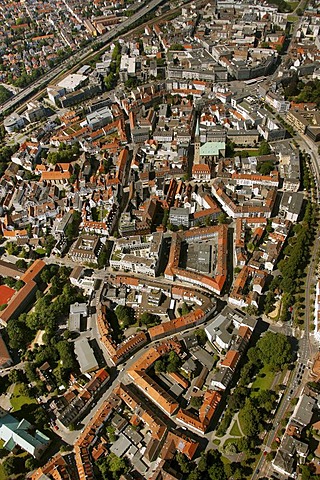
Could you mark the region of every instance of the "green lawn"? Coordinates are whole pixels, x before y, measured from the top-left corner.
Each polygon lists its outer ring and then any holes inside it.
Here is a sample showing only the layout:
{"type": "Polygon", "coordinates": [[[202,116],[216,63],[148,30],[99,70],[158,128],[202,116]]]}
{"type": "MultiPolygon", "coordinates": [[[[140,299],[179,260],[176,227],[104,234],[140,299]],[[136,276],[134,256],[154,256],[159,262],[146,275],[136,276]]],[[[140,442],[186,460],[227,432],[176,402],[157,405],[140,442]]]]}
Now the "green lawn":
{"type": "Polygon", "coordinates": [[[14,388],[13,394],[10,400],[14,411],[22,410],[21,409],[24,405],[31,404],[37,404],[36,400],[22,394],[21,391],[22,384],[16,384],[14,388]]]}
{"type": "Polygon", "coordinates": [[[263,367],[254,381],[251,388],[252,390],[252,394],[250,395],[254,396],[258,395],[260,390],[270,390],[275,374],[275,373],[270,371],[267,367],[263,367]],[[258,376],[261,374],[265,376],[262,377],[258,376]]]}
{"type": "Polygon", "coordinates": [[[238,424],[237,420],[235,420],[232,427],[230,431],[230,435],[235,437],[239,436],[240,438],[241,434],[238,424]]]}
{"type": "Polygon", "coordinates": [[[253,150],[247,149],[249,150],[244,149],[242,150],[236,150],[234,151],[234,155],[237,156],[246,157],[259,156],[259,152],[258,149],[251,149],[253,150]]]}
{"type": "Polygon", "coordinates": [[[5,472],[1,463],[0,464],[0,480],[7,480],[7,476],[5,472]]]}

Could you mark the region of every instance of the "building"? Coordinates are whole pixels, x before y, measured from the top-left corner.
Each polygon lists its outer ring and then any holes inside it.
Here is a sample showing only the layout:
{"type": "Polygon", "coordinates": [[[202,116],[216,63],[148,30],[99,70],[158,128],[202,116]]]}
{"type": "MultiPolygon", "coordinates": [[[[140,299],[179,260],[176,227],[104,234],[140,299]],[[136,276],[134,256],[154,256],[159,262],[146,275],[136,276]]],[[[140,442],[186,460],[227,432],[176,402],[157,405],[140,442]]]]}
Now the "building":
{"type": "Polygon", "coordinates": [[[166,278],[173,280],[175,278],[196,285],[200,286],[220,295],[223,289],[227,276],[227,239],[228,227],[225,225],[214,226],[202,228],[195,228],[186,232],[173,233],[167,266],[164,273],[166,278]],[[180,264],[180,254],[183,240],[190,245],[200,243],[211,239],[215,247],[216,253],[215,258],[214,277],[210,276],[197,271],[197,268],[182,268],[180,264]]]}
{"type": "Polygon", "coordinates": [[[43,452],[49,444],[50,439],[40,431],[36,430],[32,433],[32,425],[27,420],[23,419],[21,421],[17,420],[12,416],[2,409],[0,409],[0,439],[4,441],[3,447],[11,452],[18,446],[30,454],[35,458],[40,458],[43,452]]]}
{"type": "Polygon", "coordinates": [[[104,107],[94,111],[87,115],[86,120],[88,125],[92,130],[96,130],[103,127],[113,122],[113,116],[111,111],[109,107],[108,106],[104,106],[104,107]]]}
{"type": "Polygon", "coordinates": [[[80,332],[81,328],[81,321],[86,318],[88,313],[87,311],[87,307],[86,303],[77,303],[70,305],[70,312],[69,316],[68,325],[70,332],[80,332]]]}
{"type": "Polygon", "coordinates": [[[170,210],[169,217],[169,221],[172,225],[179,226],[181,225],[187,228],[189,227],[189,209],[187,208],[173,207],[170,210]]]}
{"type": "Polygon", "coordinates": [[[0,322],[5,325],[12,318],[17,318],[18,315],[23,312],[26,307],[31,301],[34,297],[37,290],[38,289],[37,284],[38,279],[46,263],[39,259],[34,261],[34,262],[21,277],[21,280],[25,283],[24,286],[11,297],[7,306],[4,310],[0,312],[0,322]]]}
{"type": "Polygon", "coordinates": [[[20,269],[15,265],[13,263],[7,262],[3,260],[0,260],[0,276],[5,277],[10,277],[16,279],[20,279],[24,272],[24,271],[20,269]]]}
{"type": "Polygon", "coordinates": [[[105,369],[100,369],[93,377],[79,392],[63,410],[59,412],[58,420],[66,427],[73,423],[74,424],[78,422],[93,405],[97,400],[101,394],[103,389],[110,379],[110,376],[105,369]]]}
{"type": "Polygon", "coordinates": [[[99,366],[89,342],[86,337],[82,337],[82,338],[75,341],[74,344],[75,353],[82,373],[88,373],[97,370],[99,366]]]}
{"type": "Polygon", "coordinates": [[[70,251],[69,255],[73,261],[77,262],[86,263],[96,263],[101,249],[100,241],[98,236],[92,235],[81,235],[72,247],[70,251]]]}
{"type": "Polygon", "coordinates": [[[176,420],[183,425],[187,426],[189,428],[199,434],[204,434],[208,429],[210,425],[217,408],[220,402],[222,397],[220,393],[216,391],[208,390],[204,393],[203,402],[199,409],[198,415],[195,414],[188,410],[180,408],[180,409],[176,417],[176,420]]]}
{"type": "Polygon", "coordinates": [[[296,477],[296,471],[298,463],[304,463],[308,453],[309,448],[308,444],[290,435],[286,434],[282,438],[281,444],[272,463],[273,468],[278,472],[287,477],[296,477]]]}
{"type": "Polygon", "coordinates": [[[192,168],[192,178],[196,181],[209,181],[211,177],[211,173],[209,165],[202,163],[204,164],[194,164],[192,168]]]}
{"type": "Polygon", "coordinates": [[[267,104],[274,108],[277,112],[281,113],[288,112],[290,108],[290,103],[289,101],[285,101],[284,98],[279,95],[278,95],[271,91],[269,91],[265,97],[265,100],[267,104]]]}
{"type": "Polygon", "coordinates": [[[293,425],[297,427],[301,430],[308,426],[311,422],[317,402],[315,399],[307,395],[302,395],[299,400],[291,416],[289,421],[291,425],[293,425]]]}
{"type": "Polygon", "coordinates": [[[300,215],[304,199],[304,194],[301,192],[284,192],[281,201],[279,209],[279,216],[294,223],[298,221],[299,215],[300,215]]]}
{"type": "Polygon", "coordinates": [[[150,348],[140,356],[130,368],[127,373],[137,387],[166,414],[170,416],[174,414],[179,409],[179,404],[164,388],[159,385],[148,375],[148,371],[157,360],[161,358],[162,355],[167,353],[172,350],[176,350],[180,351],[180,344],[171,339],[166,342],[164,342],[157,347],[152,347],[150,348]]]}
{"type": "Polygon", "coordinates": [[[78,74],[74,73],[76,74],[71,74],[66,77],[57,84],[57,87],[67,93],[70,93],[75,91],[79,89],[83,86],[88,82],[88,77],[84,75],[78,74]]]}
{"type": "Polygon", "coordinates": [[[240,331],[240,327],[248,327],[252,333],[256,325],[257,321],[244,313],[237,309],[232,309],[228,306],[214,318],[212,322],[205,327],[205,332],[209,340],[213,345],[217,346],[219,350],[227,350],[229,349],[235,334],[240,331]]]}

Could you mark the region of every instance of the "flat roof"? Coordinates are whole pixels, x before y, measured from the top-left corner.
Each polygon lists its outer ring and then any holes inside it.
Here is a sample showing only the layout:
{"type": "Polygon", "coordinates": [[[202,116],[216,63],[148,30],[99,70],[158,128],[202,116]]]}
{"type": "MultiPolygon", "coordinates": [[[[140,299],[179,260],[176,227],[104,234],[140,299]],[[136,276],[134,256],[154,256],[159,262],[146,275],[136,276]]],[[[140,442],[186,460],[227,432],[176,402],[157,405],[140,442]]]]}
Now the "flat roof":
{"type": "Polygon", "coordinates": [[[82,84],[80,83],[82,83],[87,80],[87,76],[79,74],[71,74],[62,80],[56,85],[60,87],[60,88],[64,88],[67,90],[74,90],[82,84]]]}

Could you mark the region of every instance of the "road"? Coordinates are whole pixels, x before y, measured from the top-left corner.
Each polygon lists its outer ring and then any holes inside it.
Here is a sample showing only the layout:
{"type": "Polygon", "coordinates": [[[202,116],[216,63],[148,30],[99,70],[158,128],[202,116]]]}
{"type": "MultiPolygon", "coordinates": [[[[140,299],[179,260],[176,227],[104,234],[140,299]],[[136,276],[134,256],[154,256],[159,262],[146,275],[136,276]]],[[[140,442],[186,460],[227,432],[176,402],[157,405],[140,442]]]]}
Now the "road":
{"type": "MultiPolygon", "coordinates": [[[[310,340],[311,330],[311,325],[313,321],[313,314],[314,310],[312,296],[312,291],[315,281],[315,270],[317,266],[317,258],[320,245],[320,240],[318,235],[317,235],[313,249],[311,260],[307,272],[305,291],[306,307],[305,326],[302,338],[299,340],[298,349],[298,360],[289,380],[288,385],[284,393],[279,407],[273,420],[272,427],[270,431],[264,439],[263,451],[270,452],[272,442],[277,438],[277,432],[281,425],[281,421],[285,416],[290,406],[292,397],[297,399],[303,388],[303,376],[308,370],[310,360],[315,352],[315,347],[310,340]]],[[[267,464],[264,454],[262,454],[257,464],[252,476],[252,480],[260,478],[260,475],[264,476],[268,476],[270,472],[270,464],[267,464]]]]}
{"type": "MultiPolygon", "coordinates": [[[[54,432],[60,436],[62,440],[71,445],[73,445],[80,434],[89,423],[95,413],[112,392],[116,385],[121,383],[127,384],[132,382],[131,378],[127,375],[126,371],[132,366],[141,355],[143,351],[164,340],[175,337],[178,341],[182,340],[183,336],[199,328],[198,324],[187,331],[172,335],[170,335],[160,340],[154,340],[137,351],[127,360],[122,364],[121,364],[116,367],[112,367],[110,371],[111,377],[111,382],[103,395],[98,400],[95,404],[91,405],[89,413],[79,422],[82,426],[81,430],[71,431],[59,424],[59,429],[54,432]]],[[[209,440],[212,432],[209,432],[205,437],[209,440]]],[[[177,423],[177,427],[181,428],[181,424],[177,423]]],[[[175,417],[170,419],[175,421],[175,417]]]]}
{"type": "MultiPolygon", "coordinates": [[[[306,308],[305,328],[303,336],[299,341],[298,345],[299,357],[294,369],[289,380],[288,385],[281,400],[272,423],[272,428],[266,436],[263,443],[262,453],[251,478],[254,480],[260,478],[269,478],[272,471],[270,463],[266,461],[265,453],[270,452],[272,443],[277,437],[277,432],[280,427],[281,421],[285,416],[291,404],[291,399],[298,397],[303,387],[302,382],[304,373],[307,372],[310,360],[314,351],[314,347],[310,340],[311,325],[313,321],[313,312],[314,310],[311,298],[312,290],[315,280],[315,275],[316,261],[320,245],[320,241],[317,234],[307,274],[305,290],[306,308]]],[[[316,185],[316,200],[319,201],[320,171],[317,155],[317,151],[315,146],[309,138],[301,134],[297,134],[295,139],[299,145],[301,150],[305,150],[311,156],[311,164],[316,185]]],[[[293,40],[300,25],[301,19],[294,27],[290,44],[288,50],[289,52],[293,40]]]]}

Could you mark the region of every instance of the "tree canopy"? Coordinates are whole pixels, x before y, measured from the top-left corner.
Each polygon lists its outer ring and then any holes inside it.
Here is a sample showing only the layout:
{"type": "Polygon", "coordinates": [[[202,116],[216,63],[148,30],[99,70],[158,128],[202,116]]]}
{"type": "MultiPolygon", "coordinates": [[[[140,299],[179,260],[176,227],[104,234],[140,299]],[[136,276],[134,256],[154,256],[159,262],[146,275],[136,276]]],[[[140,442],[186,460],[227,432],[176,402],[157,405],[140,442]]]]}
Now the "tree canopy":
{"type": "Polygon", "coordinates": [[[260,144],[258,151],[258,155],[267,155],[271,153],[271,150],[269,145],[267,141],[263,140],[260,144]]]}
{"type": "Polygon", "coordinates": [[[122,474],[124,474],[129,470],[126,459],[117,457],[115,454],[111,453],[108,456],[104,457],[97,462],[98,467],[104,480],[118,480],[122,474]]]}
{"type": "Polygon", "coordinates": [[[135,322],[135,312],[133,308],[128,306],[126,306],[118,305],[115,310],[115,313],[119,322],[123,328],[127,328],[129,326],[134,324],[135,322]]]}
{"type": "Polygon", "coordinates": [[[288,339],[284,334],[278,333],[273,333],[268,331],[257,343],[257,352],[259,356],[262,363],[267,366],[274,371],[278,371],[282,369],[285,365],[291,362],[292,358],[292,347],[288,339]]]}
{"type": "Polygon", "coordinates": [[[261,162],[258,162],[257,169],[258,172],[262,175],[269,175],[272,170],[274,170],[274,163],[271,161],[265,161],[261,162]]]}
{"type": "Polygon", "coordinates": [[[4,86],[0,85],[0,104],[5,103],[12,95],[12,93],[7,89],[4,86]]]}

